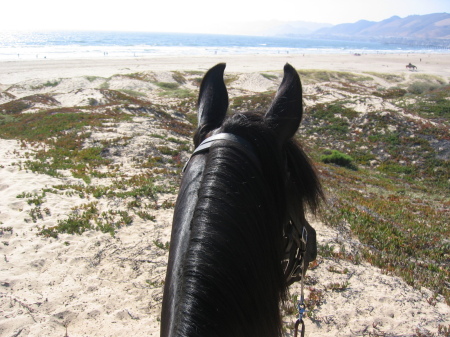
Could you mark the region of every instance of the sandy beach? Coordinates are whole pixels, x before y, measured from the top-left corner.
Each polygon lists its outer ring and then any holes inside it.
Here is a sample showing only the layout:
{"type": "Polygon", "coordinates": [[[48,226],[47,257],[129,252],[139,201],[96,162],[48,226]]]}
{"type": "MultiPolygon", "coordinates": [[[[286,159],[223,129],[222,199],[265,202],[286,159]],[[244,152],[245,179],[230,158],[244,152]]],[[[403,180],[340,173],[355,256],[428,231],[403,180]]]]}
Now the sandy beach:
{"type": "MultiPolygon", "coordinates": [[[[25,170],[27,161],[42,149],[43,145],[11,139],[0,139],[0,335],[6,337],[39,336],[158,336],[163,284],[168,253],[163,244],[169,241],[174,201],[176,197],[176,178],[160,178],[164,169],[140,165],[150,158],[164,157],[163,148],[190,144],[190,135],[175,134],[161,120],[161,113],[150,108],[145,113],[120,122],[91,128],[85,147],[95,144],[111,144],[103,155],[110,160],[108,168],[99,167],[89,183],[63,169],[57,177],[25,170]],[[82,213],[92,202],[101,214],[110,210],[125,210],[133,214],[133,223],[116,230],[114,235],[89,229],[80,235],[59,234],[57,238],[37,235],[42,228],[51,228],[70,215],[82,213]],[[133,199],[81,193],[74,187],[111,186],[119,181],[144,176],[149,171],[164,189],[153,198],[142,197],[141,203],[154,217],[150,221],[138,216],[138,209],[130,204],[133,199]],[[34,221],[31,213],[38,208],[43,213],[34,221]],[[31,200],[39,196],[43,204],[31,200]]],[[[187,80],[182,89],[194,91],[198,89],[193,83],[198,74],[190,71],[205,71],[218,62],[227,62],[226,73],[235,77],[229,88],[230,97],[274,90],[280,82],[283,65],[288,62],[299,70],[321,69],[361,74],[374,73],[402,75],[404,83],[414,76],[422,74],[437,76],[448,83],[450,79],[450,54],[323,55],[264,55],[133,58],[121,59],[8,61],[0,63],[0,105],[34,96],[51,96],[52,100],[33,101],[24,113],[32,113],[44,109],[74,108],[90,105],[99,109],[111,103],[102,90],[140,93],[138,98],[157,105],[176,122],[180,122],[176,98],[161,95],[157,82],[174,83],[173,72],[182,71],[187,80]],[[416,65],[418,71],[409,71],[404,67],[409,63],[416,65]],[[276,79],[261,76],[264,72],[271,72],[276,79]],[[146,74],[138,77],[123,76],[136,73],[146,74]],[[45,84],[56,79],[55,85],[45,84]]],[[[345,291],[328,291],[315,321],[306,318],[307,336],[420,336],[437,336],[438,326],[450,326],[450,308],[441,296],[435,296],[428,288],[415,289],[398,277],[390,275],[366,262],[355,264],[349,261],[319,257],[317,267],[307,273],[317,284],[308,287],[307,298],[313,288],[324,284],[349,282],[351,286],[345,291]],[[344,273],[331,272],[336,269],[348,271],[344,273]]],[[[359,245],[358,238],[326,226],[317,219],[311,218],[321,245],[344,245],[350,252],[359,245]]],[[[390,105],[377,98],[354,108],[363,113],[369,109],[391,109],[390,105]]],[[[304,84],[304,92],[309,94],[320,92],[316,84],[304,84]]],[[[375,75],[374,85],[396,86],[375,75]]],[[[294,319],[291,314],[283,318],[288,327],[294,319]]],[[[330,90],[328,97],[319,98],[324,101],[339,94],[330,90]]],[[[184,149],[180,160],[185,161],[190,151],[184,149]]],[[[139,110],[138,103],[125,105],[130,109],[139,110]]],[[[291,292],[298,293],[300,285],[293,285],[291,292]]],[[[286,336],[293,336],[292,330],[287,329],[286,336]]]]}
{"type": "Polygon", "coordinates": [[[348,54],[334,54],[274,55],[246,55],[171,57],[138,58],[120,59],[109,58],[99,59],[61,60],[42,59],[31,61],[10,61],[0,62],[0,84],[11,84],[33,79],[45,79],[81,76],[98,76],[107,77],[117,74],[124,74],[145,71],[173,71],[196,70],[205,71],[218,62],[227,62],[227,72],[243,72],[247,73],[259,71],[279,71],[284,63],[289,62],[299,70],[306,69],[321,69],[338,71],[359,72],[404,73],[406,64],[411,63],[417,66],[419,72],[423,72],[444,77],[450,77],[450,54],[363,54],[359,56],[348,54]]]}

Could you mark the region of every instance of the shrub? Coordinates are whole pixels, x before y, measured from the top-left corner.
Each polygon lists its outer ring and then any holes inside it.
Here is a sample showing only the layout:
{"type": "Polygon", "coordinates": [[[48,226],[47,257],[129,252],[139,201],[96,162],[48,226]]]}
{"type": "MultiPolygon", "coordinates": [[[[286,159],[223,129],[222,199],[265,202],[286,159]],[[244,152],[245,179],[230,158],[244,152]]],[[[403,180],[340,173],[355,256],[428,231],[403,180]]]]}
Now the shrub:
{"type": "Polygon", "coordinates": [[[321,156],[320,160],[324,163],[331,163],[348,168],[355,170],[356,170],[356,166],[353,164],[353,160],[350,156],[340,152],[336,150],[328,150],[321,156]]]}
{"type": "Polygon", "coordinates": [[[160,82],[156,83],[156,85],[161,88],[167,90],[173,90],[178,89],[180,85],[179,83],[171,82],[160,82]]]}
{"type": "Polygon", "coordinates": [[[45,87],[55,87],[62,81],[60,80],[56,80],[52,81],[48,81],[42,85],[45,87]]]}
{"type": "Polygon", "coordinates": [[[387,99],[391,99],[400,98],[404,96],[407,92],[405,89],[397,88],[390,88],[386,90],[384,90],[376,91],[372,93],[374,96],[381,97],[387,99]]]}
{"type": "Polygon", "coordinates": [[[175,72],[173,72],[172,77],[178,84],[185,84],[186,82],[186,80],[182,73],[181,73],[177,71],[175,72]]]}
{"type": "Polygon", "coordinates": [[[261,75],[265,78],[269,80],[277,80],[278,78],[278,76],[273,74],[262,73],[261,75]]]}
{"type": "Polygon", "coordinates": [[[407,90],[409,93],[416,94],[422,94],[436,89],[439,88],[440,85],[432,83],[426,82],[415,82],[409,85],[407,90]]]}

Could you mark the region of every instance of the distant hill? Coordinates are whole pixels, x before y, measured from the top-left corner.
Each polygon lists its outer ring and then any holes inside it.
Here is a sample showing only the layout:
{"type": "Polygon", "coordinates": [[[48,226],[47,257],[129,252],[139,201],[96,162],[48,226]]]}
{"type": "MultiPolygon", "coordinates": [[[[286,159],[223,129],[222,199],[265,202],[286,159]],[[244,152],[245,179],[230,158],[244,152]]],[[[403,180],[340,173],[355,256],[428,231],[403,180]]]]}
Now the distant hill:
{"type": "Polygon", "coordinates": [[[419,45],[443,48],[450,48],[450,13],[435,13],[424,15],[414,15],[402,18],[397,15],[379,22],[363,20],[358,21],[354,23],[346,23],[337,25],[300,21],[283,22],[279,21],[261,21],[253,22],[250,26],[247,22],[235,23],[223,27],[223,31],[225,31],[229,34],[246,35],[271,36],[296,37],[318,38],[329,39],[369,40],[408,45],[419,45]]]}
{"type": "Polygon", "coordinates": [[[314,36],[364,38],[389,38],[424,39],[450,39],[450,14],[446,13],[436,13],[425,15],[414,15],[403,18],[397,16],[378,22],[362,20],[355,23],[350,23],[340,24],[335,26],[322,28],[314,32],[314,36]]]}

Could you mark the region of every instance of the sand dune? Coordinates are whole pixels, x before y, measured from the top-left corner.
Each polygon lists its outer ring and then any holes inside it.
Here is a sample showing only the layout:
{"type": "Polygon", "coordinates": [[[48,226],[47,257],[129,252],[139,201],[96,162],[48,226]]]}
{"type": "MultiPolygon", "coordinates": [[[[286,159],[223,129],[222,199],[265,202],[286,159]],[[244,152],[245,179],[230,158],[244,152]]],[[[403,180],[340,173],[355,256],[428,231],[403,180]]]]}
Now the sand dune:
{"type": "MultiPolygon", "coordinates": [[[[162,291],[168,252],[158,244],[169,241],[173,208],[158,207],[152,210],[154,222],[135,217],[132,225],[117,230],[115,236],[90,229],[81,235],[60,234],[57,238],[38,236],[38,230],[44,226],[50,227],[74,212],[74,207],[95,201],[100,211],[125,209],[126,201],[103,197],[81,196],[75,193],[46,192],[41,218],[34,222],[29,217],[34,205],[27,202],[27,195],[41,195],[45,189],[64,184],[85,184],[66,171],[60,178],[23,170],[21,164],[40,148],[38,144],[25,146],[16,140],[0,139],[0,242],[0,335],[9,337],[28,336],[158,336],[162,291]]],[[[227,72],[238,77],[231,85],[230,94],[255,93],[274,89],[276,84],[260,74],[269,70],[278,77],[284,63],[289,62],[299,69],[328,69],[358,73],[375,72],[402,74],[406,79],[412,74],[403,68],[409,61],[418,65],[420,71],[450,79],[450,58],[446,55],[342,55],[255,56],[206,57],[111,60],[83,60],[57,61],[47,60],[0,63],[0,104],[12,100],[5,92],[17,99],[35,94],[51,94],[61,108],[86,105],[90,99],[103,100],[98,88],[112,75],[145,72],[159,78],[161,82],[171,81],[170,70],[205,70],[219,61],[228,61],[227,72]],[[62,79],[57,86],[41,86],[46,80],[62,79]],[[102,77],[88,80],[85,76],[102,77]]],[[[309,272],[308,296],[313,289],[325,284],[349,282],[347,291],[328,291],[316,321],[306,320],[307,336],[413,336],[416,330],[436,333],[438,325],[450,326],[450,307],[439,297],[431,302],[432,292],[427,289],[415,290],[399,278],[384,274],[377,268],[366,263],[354,264],[348,261],[319,257],[317,267],[309,272]],[[342,274],[330,272],[331,267],[348,272],[342,274]]],[[[137,159],[145,159],[152,155],[152,148],[166,144],[154,133],[171,134],[157,124],[155,114],[147,117],[133,116],[131,120],[92,131],[90,142],[128,136],[131,140],[124,145],[115,147],[107,156],[128,176],[142,172],[134,165],[137,159]]],[[[351,251],[359,245],[358,240],[348,234],[326,226],[316,219],[311,219],[320,243],[344,245],[351,251]]],[[[125,77],[115,76],[108,81],[109,89],[145,90],[148,99],[163,105],[172,100],[157,95],[155,84],[141,82],[125,77]]],[[[159,193],[155,204],[174,203],[176,193],[159,193]]],[[[363,103],[358,108],[364,111],[382,102],[363,103]]],[[[316,92],[315,84],[305,84],[305,92],[316,92]]],[[[106,184],[106,178],[93,179],[92,185],[106,184]]],[[[295,317],[289,316],[284,319],[288,326],[295,317]]],[[[292,293],[298,293],[299,285],[293,285],[292,293]]],[[[30,109],[40,110],[41,105],[30,109]]],[[[169,108],[169,114],[177,114],[169,108]]],[[[286,335],[293,336],[289,329],[286,335]]]]}

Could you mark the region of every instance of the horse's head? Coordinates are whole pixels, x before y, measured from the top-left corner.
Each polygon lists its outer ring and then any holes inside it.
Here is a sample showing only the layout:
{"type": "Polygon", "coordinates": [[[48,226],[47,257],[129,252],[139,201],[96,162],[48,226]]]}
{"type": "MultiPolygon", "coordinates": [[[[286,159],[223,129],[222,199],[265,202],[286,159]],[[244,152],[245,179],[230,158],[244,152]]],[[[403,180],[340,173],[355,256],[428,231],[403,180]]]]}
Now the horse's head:
{"type": "Polygon", "coordinates": [[[228,95],[223,79],[225,64],[218,64],[207,72],[201,84],[198,103],[198,128],[194,136],[195,151],[186,165],[174,214],[169,262],[164,293],[161,336],[185,336],[192,335],[207,336],[218,335],[275,336],[280,334],[279,301],[284,298],[287,286],[305,274],[308,263],[316,258],[316,234],[305,218],[306,205],[315,210],[322,195],[318,178],[306,155],[293,138],[302,120],[302,89],[298,72],[286,63],[282,82],[271,106],[264,116],[250,113],[240,113],[227,117],[228,95]]]}

